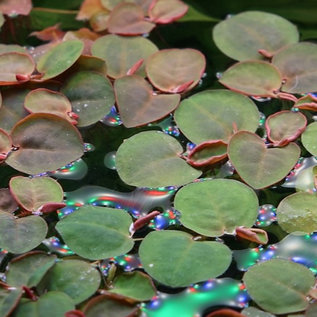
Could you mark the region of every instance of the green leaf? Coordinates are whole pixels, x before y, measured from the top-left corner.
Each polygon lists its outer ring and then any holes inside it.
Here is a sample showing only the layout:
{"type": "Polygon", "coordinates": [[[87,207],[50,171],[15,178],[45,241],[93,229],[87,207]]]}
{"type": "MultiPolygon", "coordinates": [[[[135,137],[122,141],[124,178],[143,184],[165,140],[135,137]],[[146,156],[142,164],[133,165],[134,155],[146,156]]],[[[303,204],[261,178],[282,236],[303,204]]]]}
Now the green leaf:
{"type": "Polygon", "coordinates": [[[6,188],[0,188],[0,212],[9,212],[11,213],[18,209],[18,205],[17,203],[10,192],[10,190],[6,188]]]}
{"type": "Polygon", "coordinates": [[[215,18],[208,15],[201,11],[199,11],[192,6],[190,4],[187,13],[183,17],[178,20],[178,22],[217,22],[220,20],[217,18],[215,18]]]}
{"type": "Polygon", "coordinates": [[[173,287],[181,287],[185,286],[219,276],[227,269],[231,261],[231,250],[226,246],[218,242],[202,241],[195,241],[191,235],[180,231],[169,230],[167,231],[160,231],[152,232],[145,237],[140,246],[139,253],[142,264],[146,272],[161,283],[173,287]]]}
{"type": "Polygon", "coordinates": [[[78,125],[80,127],[88,126],[95,123],[103,118],[109,112],[115,101],[113,89],[110,81],[104,76],[95,72],[85,71],[75,73],[72,77],[71,76],[62,88],[62,92],[68,97],[71,102],[73,111],[79,116],[78,125]]]}
{"type": "Polygon", "coordinates": [[[45,277],[44,283],[45,287],[48,291],[59,291],[67,294],[71,298],[72,298],[75,304],[78,304],[88,298],[96,292],[99,286],[101,281],[101,277],[99,272],[89,263],[83,261],[77,260],[65,260],[55,264],[53,268],[49,270],[49,271],[45,277]]]}
{"type": "Polygon", "coordinates": [[[83,50],[84,46],[83,42],[79,40],[70,40],[61,43],[55,46],[48,50],[45,54],[41,56],[37,64],[37,68],[39,72],[44,73],[44,76],[40,79],[45,80],[53,78],[62,73],[66,70],[73,65],[80,56],[83,50]]]}
{"type": "Polygon", "coordinates": [[[53,171],[77,159],[83,155],[83,142],[77,129],[70,123],[66,120],[51,114],[40,114],[32,114],[17,123],[12,130],[11,135],[14,146],[18,147],[18,150],[11,152],[9,157],[7,158],[6,163],[17,170],[30,174],[35,174],[47,171],[53,171]]]}
{"type": "Polygon", "coordinates": [[[234,125],[240,130],[255,132],[259,123],[259,113],[257,108],[253,101],[247,97],[237,93],[227,90],[206,90],[183,100],[180,105],[175,111],[174,118],[179,128],[188,139],[197,144],[211,140],[222,140],[227,142],[233,133],[234,125]]]}
{"type": "Polygon", "coordinates": [[[254,307],[251,306],[244,309],[243,309],[241,313],[247,317],[275,317],[275,316],[271,314],[260,310],[254,307]]]}
{"type": "Polygon", "coordinates": [[[180,93],[192,89],[199,81],[205,70],[206,62],[204,55],[200,51],[193,49],[164,49],[154,54],[149,57],[146,62],[146,70],[147,76],[153,86],[164,92],[175,93],[180,93]]]}
{"type": "Polygon", "coordinates": [[[58,203],[63,201],[63,190],[56,180],[49,177],[40,177],[32,178],[18,176],[11,178],[10,183],[9,183],[11,192],[18,203],[23,209],[30,211],[37,211],[44,205],[48,203],[58,203]]]}
{"type": "Polygon", "coordinates": [[[12,253],[16,253],[17,254],[27,252],[38,246],[45,238],[48,230],[46,222],[42,218],[38,216],[29,216],[17,219],[16,220],[15,216],[6,212],[0,212],[0,247],[12,253]]]}
{"type": "Polygon", "coordinates": [[[165,94],[154,95],[152,88],[145,79],[137,75],[132,75],[130,76],[124,76],[116,80],[114,86],[117,103],[119,110],[120,118],[125,126],[129,128],[146,124],[158,120],[162,118],[174,110],[178,106],[180,99],[180,94],[169,95],[165,94]]]}
{"type": "Polygon", "coordinates": [[[25,254],[12,260],[9,264],[7,268],[6,277],[6,282],[11,286],[26,286],[30,288],[37,286],[42,279],[45,274],[55,263],[56,259],[56,255],[50,255],[40,252],[30,252],[32,253],[25,254]]]}
{"type": "Polygon", "coordinates": [[[108,291],[119,294],[138,301],[144,301],[149,300],[156,295],[156,290],[151,279],[145,274],[137,271],[131,273],[127,273],[120,275],[115,279],[113,283],[114,283],[113,288],[108,291]]]}
{"type": "Polygon", "coordinates": [[[317,122],[312,122],[314,123],[309,124],[304,132],[301,137],[301,139],[303,146],[307,149],[305,150],[309,151],[312,155],[317,156],[317,122]]]}
{"type": "Polygon", "coordinates": [[[0,54],[12,52],[27,53],[26,49],[21,46],[14,44],[0,44],[0,54]]]}
{"type": "Polygon", "coordinates": [[[65,293],[52,291],[44,294],[37,301],[25,300],[19,304],[17,308],[14,312],[13,317],[65,317],[65,313],[76,308],[71,298],[67,295],[65,293]]]}
{"type": "Polygon", "coordinates": [[[205,236],[220,236],[226,233],[232,234],[236,227],[242,226],[249,227],[253,226],[258,214],[258,200],[256,194],[252,189],[240,182],[234,180],[220,179],[214,179],[190,184],[185,186],[178,191],[175,197],[174,204],[175,208],[182,213],[180,220],[185,227],[205,236]]]}
{"type": "Polygon", "coordinates": [[[129,251],[133,246],[133,241],[129,236],[129,228],[132,223],[132,220],[128,213],[123,210],[101,207],[96,207],[88,206],[80,208],[80,209],[64,218],[57,223],[56,228],[61,235],[67,245],[80,256],[94,260],[107,258],[120,255],[129,251]]]}
{"type": "MultiPolygon", "coordinates": [[[[148,39],[141,37],[123,37],[115,35],[106,35],[96,40],[92,46],[92,54],[105,60],[107,67],[108,76],[114,78],[118,78],[126,75],[129,69],[142,59],[146,60],[149,56],[158,51],[158,48],[148,39]]],[[[141,76],[145,77],[144,65],[135,73],[141,76]]]]}
{"type": "Polygon", "coordinates": [[[300,155],[300,148],[294,143],[290,143],[286,146],[282,148],[267,148],[263,140],[255,134],[244,131],[240,131],[231,138],[228,148],[228,155],[231,162],[242,179],[249,185],[255,189],[259,189],[264,188],[276,183],[285,177],[294,166],[296,163],[300,155]]]}
{"type": "Polygon", "coordinates": [[[148,131],[139,133],[126,140],[119,148],[116,155],[116,168],[121,179],[127,184],[140,187],[158,187],[174,185],[183,185],[192,181],[200,176],[201,172],[194,169],[188,165],[180,157],[183,151],[182,147],[176,139],[161,132],[155,131],[148,131]]]}
{"type": "Polygon", "coordinates": [[[277,218],[278,222],[282,229],[288,232],[302,231],[303,232],[309,233],[317,231],[317,199],[316,195],[303,192],[299,192],[288,196],[283,199],[279,204],[277,210],[277,218]]]}
{"type": "Polygon", "coordinates": [[[313,273],[302,265],[285,260],[279,259],[273,259],[253,266],[246,272],[243,278],[244,282],[251,297],[260,307],[274,314],[283,314],[300,311],[304,310],[308,305],[308,301],[306,297],[310,289],[315,283],[315,279],[313,273]]]}
{"type": "Polygon", "coordinates": [[[303,93],[314,92],[316,89],[316,84],[317,76],[315,70],[317,66],[317,44],[306,42],[301,42],[289,46],[282,50],[273,57],[272,62],[280,71],[285,81],[282,86],[282,90],[289,93],[303,93]]]}
{"type": "Polygon", "coordinates": [[[273,65],[267,62],[261,61],[247,61],[243,62],[237,63],[232,66],[223,73],[219,81],[223,85],[230,89],[246,95],[268,97],[276,97],[276,94],[280,87],[282,83],[282,76],[277,68],[273,65]]]}
{"type": "Polygon", "coordinates": [[[12,290],[0,289],[0,316],[2,317],[6,317],[10,315],[15,308],[19,301],[22,295],[22,290],[21,288],[17,288],[12,290]]]}
{"type": "Polygon", "coordinates": [[[253,11],[246,11],[238,14],[221,22],[214,27],[213,32],[213,38],[217,46],[223,53],[232,58],[239,61],[257,59],[263,59],[263,55],[259,54],[259,50],[264,50],[272,55],[277,51],[290,44],[298,42],[299,38],[297,27],[285,19],[277,15],[265,12],[253,11]]]}

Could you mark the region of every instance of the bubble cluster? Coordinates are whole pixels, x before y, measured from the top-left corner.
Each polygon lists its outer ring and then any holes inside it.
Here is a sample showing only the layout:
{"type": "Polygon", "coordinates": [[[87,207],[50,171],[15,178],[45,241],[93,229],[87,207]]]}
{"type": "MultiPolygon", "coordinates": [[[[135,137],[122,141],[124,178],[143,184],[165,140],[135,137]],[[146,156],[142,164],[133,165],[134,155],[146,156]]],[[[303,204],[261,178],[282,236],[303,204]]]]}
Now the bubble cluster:
{"type": "Polygon", "coordinates": [[[135,254],[129,255],[131,254],[124,254],[126,255],[122,255],[103,260],[100,264],[99,267],[103,275],[107,276],[109,272],[111,265],[111,264],[115,264],[119,266],[126,272],[130,272],[136,269],[138,269],[142,268],[142,266],[138,256],[135,254]]]}
{"type": "Polygon", "coordinates": [[[160,127],[165,134],[171,135],[177,137],[180,135],[180,132],[178,128],[174,122],[173,117],[174,116],[170,115],[168,117],[157,123],[151,123],[147,125],[150,126],[156,126],[160,127]]]}
{"type": "Polygon", "coordinates": [[[115,106],[112,106],[112,107],[109,113],[102,119],[99,121],[108,126],[109,126],[113,127],[118,126],[122,124],[122,122],[118,113],[115,106]]]}
{"type": "Polygon", "coordinates": [[[180,214],[177,210],[172,209],[168,209],[168,210],[155,217],[155,218],[151,220],[149,224],[149,228],[156,230],[161,230],[165,229],[170,226],[175,225],[180,225],[180,220],[179,222],[180,214]]]}
{"type": "Polygon", "coordinates": [[[258,216],[255,225],[258,227],[264,227],[268,226],[275,221],[276,221],[276,207],[270,204],[265,204],[261,206],[260,206],[258,210],[258,216]]]}
{"type": "Polygon", "coordinates": [[[61,243],[61,241],[56,237],[54,236],[43,240],[43,242],[42,242],[51,252],[56,253],[62,256],[67,256],[76,254],[65,244],[61,243]]]}

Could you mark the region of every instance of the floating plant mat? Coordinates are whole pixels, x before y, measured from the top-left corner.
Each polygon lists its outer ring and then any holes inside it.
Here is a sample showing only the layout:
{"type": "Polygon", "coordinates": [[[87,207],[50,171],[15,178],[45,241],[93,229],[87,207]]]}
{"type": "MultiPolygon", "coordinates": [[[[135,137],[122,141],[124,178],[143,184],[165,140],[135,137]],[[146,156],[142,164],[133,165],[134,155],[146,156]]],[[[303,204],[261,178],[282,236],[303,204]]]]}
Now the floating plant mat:
{"type": "Polygon", "coordinates": [[[315,4],[304,0],[300,4],[274,5],[252,3],[248,0],[222,3],[186,0],[75,0],[69,1],[7,0],[0,2],[0,43],[1,68],[0,117],[0,317],[142,317],[314,317],[316,313],[317,237],[317,143],[316,112],[317,106],[316,55],[315,4]]]}

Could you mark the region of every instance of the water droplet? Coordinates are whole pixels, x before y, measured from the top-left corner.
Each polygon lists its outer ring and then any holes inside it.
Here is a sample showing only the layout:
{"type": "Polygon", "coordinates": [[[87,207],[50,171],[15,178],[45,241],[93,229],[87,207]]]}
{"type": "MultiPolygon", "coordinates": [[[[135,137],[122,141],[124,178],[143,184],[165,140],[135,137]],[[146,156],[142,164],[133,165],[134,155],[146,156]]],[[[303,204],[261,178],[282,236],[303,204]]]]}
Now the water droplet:
{"type": "Polygon", "coordinates": [[[13,11],[9,14],[7,15],[11,18],[14,18],[18,16],[18,13],[15,11],[13,11]]]}
{"type": "Polygon", "coordinates": [[[259,124],[259,128],[264,128],[265,126],[266,117],[261,111],[260,113],[259,124]]]}
{"type": "Polygon", "coordinates": [[[180,214],[177,210],[173,209],[170,209],[166,211],[157,216],[153,219],[151,220],[149,224],[149,228],[156,230],[161,230],[165,229],[170,226],[175,225],[180,225],[180,220],[179,222],[180,214]]]}
{"type": "Polygon", "coordinates": [[[225,19],[229,19],[233,17],[235,15],[233,14],[227,14],[225,17],[225,19]]]}
{"type": "Polygon", "coordinates": [[[252,96],[250,97],[256,101],[261,102],[266,102],[271,100],[271,98],[269,97],[262,97],[256,96],[252,96]]]}
{"type": "Polygon", "coordinates": [[[104,158],[104,165],[108,168],[114,170],[116,170],[115,161],[116,155],[116,151],[112,151],[112,152],[107,153],[104,158]]]}
{"type": "Polygon", "coordinates": [[[88,167],[86,163],[81,159],[79,159],[62,167],[55,171],[47,173],[47,175],[52,176],[55,178],[60,179],[64,179],[79,180],[85,177],[88,171],[88,167]]]}
{"type": "Polygon", "coordinates": [[[223,178],[232,176],[234,173],[235,169],[231,162],[231,161],[228,160],[225,164],[223,164],[216,175],[216,178],[223,178]]]}
{"type": "Polygon", "coordinates": [[[99,121],[108,126],[118,126],[122,124],[122,120],[121,122],[120,117],[115,107],[116,106],[113,106],[108,114],[101,120],[99,121]]]}
{"type": "Polygon", "coordinates": [[[268,226],[275,221],[276,221],[276,209],[273,205],[269,204],[265,204],[261,206],[260,206],[258,210],[258,216],[255,224],[259,227],[264,227],[268,226]]]}
{"type": "Polygon", "coordinates": [[[165,134],[171,135],[177,137],[180,135],[180,132],[173,120],[173,116],[171,115],[170,114],[167,118],[157,123],[151,123],[147,125],[150,126],[156,126],[160,127],[165,134]]]}
{"type": "Polygon", "coordinates": [[[91,152],[95,150],[95,146],[93,144],[89,143],[84,143],[84,150],[85,154],[87,152],[91,152]]]}
{"type": "Polygon", "coordinates": [[[216,74],[216,78],[218,79],[222,79],[221,78],[223,74],[223,72],[217,72],[216,74]]]}
{"type": "Polygon", "coordinates": [[[65,244],[61,243],[61,241],[56,237],[54,236],[44,240],[42,242],[50,251],[58,254],[64,256],[76,254],[72,251],[71,251],[69,247],[65,244]]]}

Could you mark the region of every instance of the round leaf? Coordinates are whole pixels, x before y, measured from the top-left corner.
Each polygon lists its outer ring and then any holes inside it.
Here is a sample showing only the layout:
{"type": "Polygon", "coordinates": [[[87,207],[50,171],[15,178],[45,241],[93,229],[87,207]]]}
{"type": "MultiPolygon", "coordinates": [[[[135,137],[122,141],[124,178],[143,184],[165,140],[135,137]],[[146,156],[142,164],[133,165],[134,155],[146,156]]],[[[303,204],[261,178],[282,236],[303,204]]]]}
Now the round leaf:
{"type": "Polygon", "coordinates": [[[161,132],[155,131],[148,131],[139,133],[126,140],[119,148],[116,155],[116,167],[120,177],[127,184],[140,187],[158,187],[174,185],[183,185],[192,181],[200,176],[201,172],[196,170],[191,167],[183,160],[179,157],[183,151],[182,147],[176,139],[161,132]]]}
{"type": "Polygon", "coordinates": [[[276,92],[280,87],[282,83],[282,77],[278,69],[271,64],[263,61],[247,61],[235,64],[225,71],[221,77],[220,82],[222,84],[228,88],[243,94],[254,96],[271,97],[276,97],[276,92]]]}
{"type": "MultiPolygon", "coordinates": [[[[118,78],[127,74],[128,70],[140,60],[146,60],[149,56],[158,51],[158,48],[148,39],[141,37],[123,37],[115,35],[106,35],[96,40],[92,46],[92,54],[100,58],[104,59],[107,65],[107,75],[113,78],[118,78]]],[[[145,77],[144,65],[135,73],[145,77]]]]}
{"type": "Polygon", "coordinates": [[[195,49],[164,49],[154,54],[149,57],[146,62],[146,70],[147,76],[152,84],[161,91],[174,93],[183,92],[191,89],[198,83],[205,70],[206,62],[204,55],[195,49]]]}
{"type": "Polygon", "coordinates": [[[0,212],[13,212],[18,208],[18,204],[17,203],[11,194],[9,189],[5,188],[1,188],[0,191],[0,212]]]}
{"type": "Polygon", "coordinates": [[[312,155],[317,156],[317,122],[312,122],[314,123],[309,124],[304,132],[301,137],[302,144],[304,145],[304,146],[312,155]]]}
{"type": "Polygon", "coordinates": [[[180,105],[175,111],[174,118],[179,128],[188,139],[197,144],[211,140],[222,140],[227,142],[233,133],[234,125],[239,130],[243,130],[255,132],[259,123],[259,113],[257,108],[253,101],[247,97],[237,93],[227,90],[208,90],[196,94],[182,101],[180,105]]]}
{"type": "Polygon", "coordinates": [[[88,298],[96,292],[100,284],[101,278],[100,273],[89,263],[83,261],[77,260],[66,260],[61,262],[56,263],[54,267],[49,271],[45,278],[45,288],[51,291],[59,291],[65,293],[72,298],[75,304],[77,304],[83,301],[88,298]]]}
{"type": "Polygon", "coordinates": [[[303,192],[299,192],[288,196],[282,200],[278,206],[277,211],[277,218],[278,222],[282,229],[288,232],[293,232],[298,231],[310,233],[316,231],[317,231],[317,199],[316,195],[311,194],[303,192]]]}
{"type": "Polygon", "coordinates": [[[232,180],[222,179],[214,179],[190,184],[180,189],[175,196],[174,207],[181,212],[180,222],[186,227],[196,232],[205,236],[220,236],[226,233],[233,233],[237,227],[241,226],[250,227],[254,225],[258,212],[258,200],[256,194],[252,189],[240,182],[232,180]]]}
{"type": "Polygon", "coordinates": [[[194,241],[192,236],[184,232],[178,231],[171,230],[167,231],[160,231],[152,232],[145,237],[140,246],[139,253],[142,264],[146,272],[161,283],[173,287],[181,287],[185,286],[219,276],[228,268],[231,262],[231,250],[226,246],[218,242],[202,241],[203,242],[194,241]]]}
{"type": "Polygon", "coordinates": [[[53,171],[77,159],[83,155],[83,143],[80,135],[77,129],[69,122],[57,116],[50,114],[31,114],[24,119],[18,122],[13,129],[11,135],[14,146],[18,147],[18,150],[11,152],[9,157],[7,158],[6,163],[17,170],[30,174],[35,174],[47,171],[53,171]]]}
{"type": "Polygon", "coordinates": [[[103,118],[110,110],[114,103],[114,94],[112,86],[109,80],[104,76],[94,72],[82,71],[74,74],[65,84],[62,89],[62,92],[68,97],[71,102],[73,111],[79,116],[78,125],[80,127],[88,126],[95,123],[103,118]]]}
{"type": "Polygon", "coordinates": [[[0,212],[0,247],[12,253],[22,253],[27,252],[38,246],[45,238],[48,230],[46,223],[41,217],[37,216],[30,216],[17,219],[16,220],[15,216],[6,212],[0,212]]]}
{"type": "Polygon", "coordinates": [[[270,13],[254,11],[248,11],[246,12],[240,13],[217,24],[213,30],[213,38],[217,46],[223,53],[232,58],[240,61],[254,59],[263,59],[263,55],[259,54],[259,50],[264,50],[270,54],[273,54],[280,49],[290,44],[298,42],[299,38],[297,27],[285,19],[279,16],[270,13]]]}
{"type": "Polygon", "coordinates": [[[129,251],[133,246],[133,241],[129,236],[129,228],[132,222],[131,217],[124,210],[101,207],[96,207],[88,206],[80,208],[80,209],[64,218],[57,223],[56,228],[61,235],[67,245],[80,256],[93,260],[107,258],[120,255],[129,251]]]}
{"type": "Polygon", "coordinates": [[[299,158],[300,154],[300,148],[294,143],[290,143],[286,146],[282,148],[267,148],[263,140],[255,134],[244,131],[240,131],[231,138],[228,148],[228,155],[231,162],[242,179],[253,188],[258,189],[264,188],[276,183],[285,177],[294,166],[299,158]]]}
{"type": "Polygon", "coordinates": [[[146,124],[158,120],[162,118],[174,110],[178,106],[180,99],[180,95],[176,94],[170,95],[159,94],[154,96],[152,88],[145,79],[137,75],[131,75],[122,77],[116,80],[114,86],[118,108],[119,108],[120,118],[125,126],[129,128],[146,124]]]}
{"type": "Polygon", "coordinates": [[[10,179],[10,188],[11,192],[20,206],[24,209],[30,211],[38,211],[40,207],[48,203],[58,203],[63,201],[63,190],[61,186],[53,179],[49,177],[40,177],[32,178],[17,176],[10,179]]]}
{"type": "Polygon", "coordinates": [[[282,86],[282,90],[289,93],[306,93],[316,91],[316,84],[317,76],[315,70],[317,66],[317,44],[301,42],[302,43],[297,43],[285,48],[273,57],[272,62],[280,71],[285,82],[282,86]]]}
{"type": "Polygon", "coordinates": [[[245,284],[248,292],[254,301],[262,308],[274,314],[283,314],[300,311],[304,310],[308,305],[308,301],[306,297],[309,291],[314,284],[315,280],[313,273],[302,265],[285,260],[279,259],[274,259],[252,266],[245,274],[243,278],[245,284]]]}
{"type": "Polygon", "coordinates": [[[83,50],[84,46],[83,42],[79,40],[70,40],[61,43],[55,46],[48,50],[45,54],[41,56],[37,64],[37,68],[39,72],[44,73],[44,76],[40,79],[46,80],[57,76],[62,73],[75,63],[80,56],[83,50]]]}

